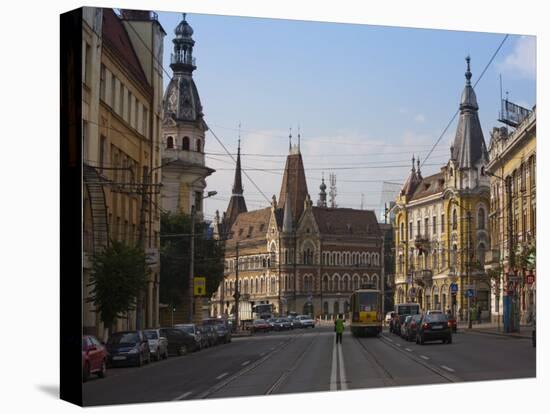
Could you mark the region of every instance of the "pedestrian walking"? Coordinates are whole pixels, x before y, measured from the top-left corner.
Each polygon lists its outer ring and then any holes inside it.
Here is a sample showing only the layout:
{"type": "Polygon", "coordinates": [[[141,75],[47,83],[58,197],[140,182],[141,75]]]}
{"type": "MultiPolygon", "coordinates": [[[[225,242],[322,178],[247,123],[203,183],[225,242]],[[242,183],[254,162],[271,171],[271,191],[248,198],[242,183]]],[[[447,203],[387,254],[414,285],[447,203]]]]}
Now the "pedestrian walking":
{"type": "Polygon", "coordinates": [[[337,343],[342,343],[342,334],[344,330],[344,321],[341,317],[341,315],[338,315],[338,317],[335,321],[336,342],[337,343]]]}

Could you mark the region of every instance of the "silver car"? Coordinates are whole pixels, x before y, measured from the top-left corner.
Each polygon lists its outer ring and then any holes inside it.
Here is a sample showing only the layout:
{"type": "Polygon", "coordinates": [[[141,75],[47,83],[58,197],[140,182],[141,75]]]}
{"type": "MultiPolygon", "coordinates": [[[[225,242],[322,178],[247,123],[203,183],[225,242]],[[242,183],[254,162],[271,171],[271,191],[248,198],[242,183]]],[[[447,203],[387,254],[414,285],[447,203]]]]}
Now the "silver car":
{"type": "Polygon", "coordinates": [[[306,315],[300,315],[295,318],[300,321],[302,329],[303,328],[314,328],[315,326],[315,322],[310,316],[306,315]]]}
{"type": "Polygon", "coordinates": [[[150,329],[143,332],[148,341],[151,356],[157,361],[161,359],[166,359],[168,356],[168,342],[166,338],[162,336],[159,329],[150,329]]]}

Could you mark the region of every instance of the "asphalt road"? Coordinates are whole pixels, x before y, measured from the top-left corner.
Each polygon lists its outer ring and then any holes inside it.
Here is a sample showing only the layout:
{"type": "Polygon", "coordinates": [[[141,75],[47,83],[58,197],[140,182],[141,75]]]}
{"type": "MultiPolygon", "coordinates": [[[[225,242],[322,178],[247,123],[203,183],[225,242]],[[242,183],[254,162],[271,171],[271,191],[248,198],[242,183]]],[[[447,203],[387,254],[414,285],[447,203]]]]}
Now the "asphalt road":
{"type": "Polygon", "coordinates": [[[138,368],[111,368],[104,379],[93,378],[83,385],[84,405],[93,405],[150,402],[177,400],[250,396],[381,387],[534,377],[536,373],[535,352],[528,339],[511,338],[479,333],[459,333],[453,336],[453,344],[430,343],[418,345],[385,332],[378,338],[355,338],[345,331],[342,345],[335,345],[334,334],[330,328],[311,329],[262,334],[241,338],[234,338],[232,343],[211,348],[181,357],[174,357],[138,368]]]}

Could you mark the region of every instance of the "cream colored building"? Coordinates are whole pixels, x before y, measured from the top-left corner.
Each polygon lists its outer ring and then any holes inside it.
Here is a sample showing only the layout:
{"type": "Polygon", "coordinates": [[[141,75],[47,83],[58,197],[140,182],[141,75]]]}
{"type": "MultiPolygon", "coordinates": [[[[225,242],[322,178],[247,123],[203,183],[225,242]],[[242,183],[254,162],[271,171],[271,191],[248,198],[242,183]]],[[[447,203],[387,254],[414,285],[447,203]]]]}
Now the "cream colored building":
{"type": "MultiPolygon", "coordinates": [[[[92,257],[112,240],[122,241],[128,244],[141,244],[149,257],[151,273],[142,304],[142,327],[158,327],[159,264],[160,217],[159,212],[160,156],[160,130],[162,82],[162,70],[155,60],[162,57],[162,44],[164,32],[154,13],[122,10],[120,17],[112,9],[84,8],[83,43],[83,168],[84,198],[83,203],[84,225],[83,231],[84,251],[83,267],[84,287],[84,330],[102,336],[103,327],[91,304],[87,302],[92,257]],[[145,225],[140,227],[143,213],[145,225]],[[154,60],[149,51],[155,51],[154,60]]],[[[135,311],[130,311],[116,322],[116,329],[134,329],[137,323],[135,311]]]]}
{"type": "MultiPolygon", "coordinates": [[[[536,242],[536,110],[535,108],[514,128],[493,128],[489,149],[489,163],[486,168],[491,174],[491,204],[489,222],[491,237],[491,251],[487,254],[486,269],[500,269],[500,277],[493,281],[493,303],[492,314],[493,320],[502,319],[504,296],[508,294],[506,287],[508,283],[507,275],[510,269],[509,254],[509,218],[512,220],[513,243],[517,253],[536,242]],[[506,180],[510,180],[512,204],[511,216],[510,218],[506,180]]],[[[520,279],[516,290],[519,301],[521,323],[531,322],[536,303],[536,274],[530,281],[526,273],[516,262],[515,270],[520,279]]]]}

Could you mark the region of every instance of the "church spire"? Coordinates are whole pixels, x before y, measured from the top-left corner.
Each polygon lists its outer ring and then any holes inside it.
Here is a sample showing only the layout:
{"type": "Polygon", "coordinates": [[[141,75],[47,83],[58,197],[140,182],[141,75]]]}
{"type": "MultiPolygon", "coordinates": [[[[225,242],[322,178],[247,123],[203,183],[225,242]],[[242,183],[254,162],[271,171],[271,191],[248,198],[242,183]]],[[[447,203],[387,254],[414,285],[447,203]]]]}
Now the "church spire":
{"type": "Polygon", "coordinates": [[[244,196],[244,191],[242,185],[240,147],[240,129],[241,125],[239,122],[238,151],[237,156],[235,174],[231,198],[226,213],[224,227],[226,232],[230,231],[231,227],[236,220],[238,215],[243,212],[247,212],[247,208],[244,196]]]}
{"type": "Polygon", "coordinates": [[[175,29],[175,37],[173,40],[173,52],[171,56],[171,62],[170,66],[175,73],[191,73],[196,69],[195,60],[193,56],[193,47],[195,43],[192,37],[194,31],[187,21],[186,18],[186,13],[182,13],[182,20],[175,29]]]}

